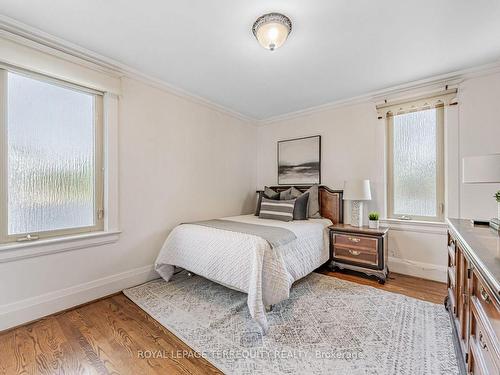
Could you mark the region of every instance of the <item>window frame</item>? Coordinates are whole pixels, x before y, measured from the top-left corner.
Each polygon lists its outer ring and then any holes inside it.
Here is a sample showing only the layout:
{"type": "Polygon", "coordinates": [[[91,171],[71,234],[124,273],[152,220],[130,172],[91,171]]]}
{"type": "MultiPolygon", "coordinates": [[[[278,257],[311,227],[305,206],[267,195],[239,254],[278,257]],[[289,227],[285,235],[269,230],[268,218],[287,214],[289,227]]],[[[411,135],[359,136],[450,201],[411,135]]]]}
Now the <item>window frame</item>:
{"type": "Polygon", "coordinates": [[[105,222],[104,217],[104,113],[104,94],[98,91],[61,80],[18,68],[0,65],[0,134],[2,139],[0,143],[0,204],[0,246],[18,242],[35,242],[39,240],[103,231],[105,222]],[[68,228],[48,231],[8,235],[8,139],[7,135],[8,121],[8,76],[9,72],[27,77],[36,80],[68,89],[92,95],[94,99],[94,124],[93,128],[94,148],[94,226],[68,228]]]}
{"type": "Polygon", "coordinates": [[[445,163],[444,158],[445,150],[444,127],[444,105],[440,104],[432,107],[429,106],[398,113],[394,115],[391,114],[387,116],[386,126],[387,142],[387,218],[400,220],[438,222],[444,222],[445,214],[445,163]],[[436,108],[436,212],[437,216],[419,216],[407,214],[394,214],[394,175],[393,166],[394,156],[393,152],[394,138],[394,116],[407,113],[426,110],[436,108]]]}

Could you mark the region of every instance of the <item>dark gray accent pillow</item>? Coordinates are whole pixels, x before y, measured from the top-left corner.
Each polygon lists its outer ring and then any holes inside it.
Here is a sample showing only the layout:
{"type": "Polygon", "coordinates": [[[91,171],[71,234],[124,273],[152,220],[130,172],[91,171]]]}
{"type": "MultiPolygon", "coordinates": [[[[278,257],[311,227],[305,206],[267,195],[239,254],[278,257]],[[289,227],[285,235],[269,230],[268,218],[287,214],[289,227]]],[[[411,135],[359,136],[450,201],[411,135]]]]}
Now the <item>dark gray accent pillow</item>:
{"type": "Polygon", "coordinates": [[[269,199],[278,200],[280,199],[280,193],[277,192],[270,188],[266,186],[263,192],[259,192],[259,194],[255,212],[255,216],[259,216],[261,206],[262,198],[265,197],[269,199]]]}
{"type": "Polygon", "coordinates": [[[261,208],[259,218],[277,220],[284,221],[288,222],[293,220],[293,216],[295,204],[295,200],[278,200],[270,199],[263,197],[261,204],[261,208]]]}
{"type": "Polygon", "coordinates": [[[308,218],[309,193],[307,192],[303,194],[302,194],[297,198],[295,199],[295,203],[293,213],[293,220],[307,220],[308,218]]]}
{"type": "Polygon", "coordinates": [[[305,192],[309,193],[309,198],[308,217],[311,218],[321,218],[320,212],[319,199],[319,191],[318,189],[319,185],[315,184],[305,192]]]}
{"type": "Polygon", "coordinates": [[[264,194],[265,196],[270,199],[279,200],[280,196],[280,193],[266,186],[265,185],[264,194]]]}

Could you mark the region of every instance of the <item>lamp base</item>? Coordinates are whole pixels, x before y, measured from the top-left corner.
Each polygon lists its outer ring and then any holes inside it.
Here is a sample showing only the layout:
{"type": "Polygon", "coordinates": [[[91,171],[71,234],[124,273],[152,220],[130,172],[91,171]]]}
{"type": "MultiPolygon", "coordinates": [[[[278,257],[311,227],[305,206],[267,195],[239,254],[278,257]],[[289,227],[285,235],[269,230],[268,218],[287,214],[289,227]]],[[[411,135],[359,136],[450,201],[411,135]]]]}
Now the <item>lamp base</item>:
{"type": "Polygon", "coordinates": [[[358,201],[354,200],[352,201],[351,202],[351,226],[360,227],[364,226],[363,225],[363,201],[358,201]]]}

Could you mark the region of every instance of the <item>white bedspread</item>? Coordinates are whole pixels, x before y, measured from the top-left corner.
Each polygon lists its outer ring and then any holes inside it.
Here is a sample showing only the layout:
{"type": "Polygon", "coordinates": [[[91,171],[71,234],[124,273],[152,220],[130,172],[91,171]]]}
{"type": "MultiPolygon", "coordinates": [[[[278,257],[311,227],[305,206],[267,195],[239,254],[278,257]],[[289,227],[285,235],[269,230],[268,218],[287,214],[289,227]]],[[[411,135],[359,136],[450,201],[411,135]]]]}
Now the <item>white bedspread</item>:
{"type": "Polygon", "coordinates": [[[248,294],[247,304],[251,315],[259,324],[265,333],[268,327],[264,306],[278,303],[288,298],[290,289],[293,282],[307,275],[329,259],[329,251],[328,226],[333,223],[327,219],[311,219],[303,221],[284,222],[259,218],[253,215],[245,215],[225,218],[222,219],[256,224],[283,227],[295,233],[297,239],[285,245],[273,249],[264,239],[253,235],[188,224],[179,225],[170,233],[163,246],[155,263],[155,270],[167,281],[173,276],[174,266],[178,266],[225,286],[248,294]]]}

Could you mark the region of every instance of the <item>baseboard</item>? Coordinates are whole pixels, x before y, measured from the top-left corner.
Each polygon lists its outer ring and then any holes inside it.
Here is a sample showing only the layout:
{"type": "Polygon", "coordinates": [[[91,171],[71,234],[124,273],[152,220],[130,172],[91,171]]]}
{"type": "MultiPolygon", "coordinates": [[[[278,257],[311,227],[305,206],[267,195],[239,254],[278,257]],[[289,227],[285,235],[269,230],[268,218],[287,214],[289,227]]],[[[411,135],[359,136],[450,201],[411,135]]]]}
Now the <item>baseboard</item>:
{"type": "Polygon", "coordinates": [[[120,291],[126,288],[141,284],[158,277],[151,264],[149,265],[106,277],[70,287],[12,303],[0,306],[0,331],[8,329],[43,317],[58,312],[120,291]]]}
{"type": "Polygon", "coordinates": [[[399,273],[417,277],[425,279],[437,281],[442,282],[446,282],[447,267],[438,265],[407,260],[399,258],[393,257],[389,257],[388,261],[388,265],[391,272],[399,273]]]}

